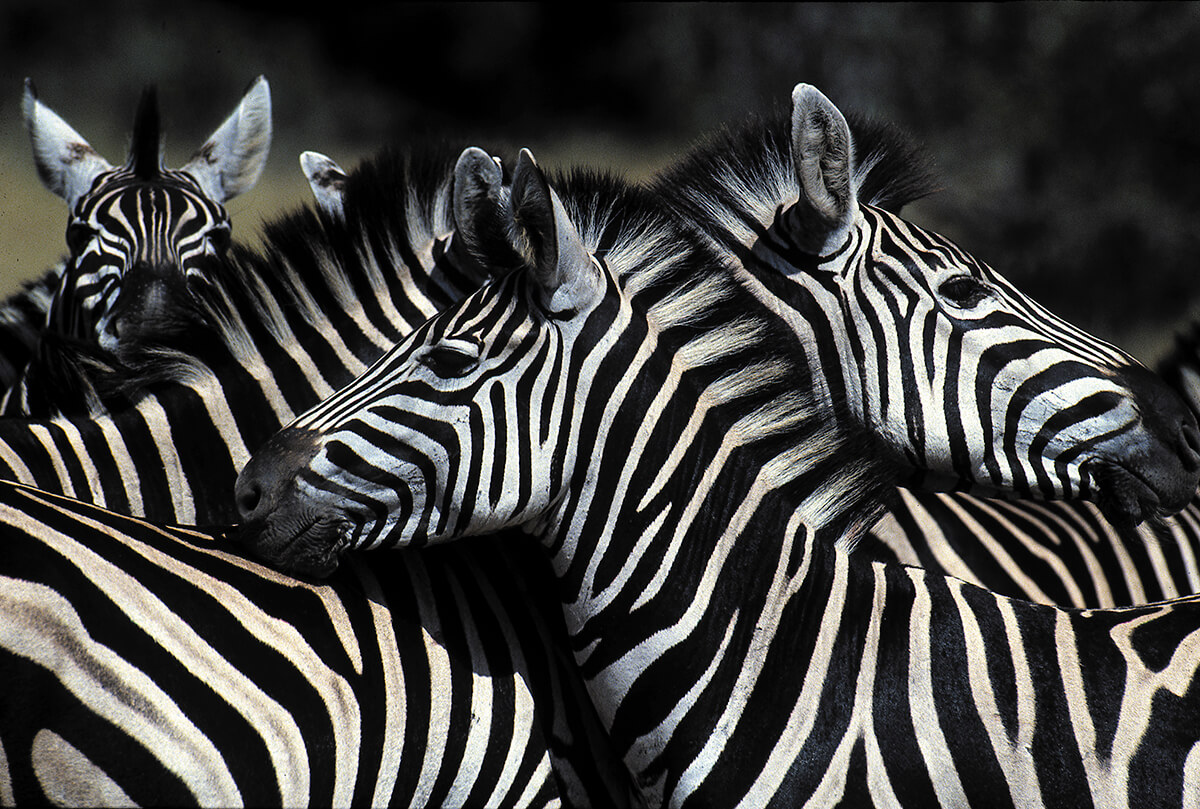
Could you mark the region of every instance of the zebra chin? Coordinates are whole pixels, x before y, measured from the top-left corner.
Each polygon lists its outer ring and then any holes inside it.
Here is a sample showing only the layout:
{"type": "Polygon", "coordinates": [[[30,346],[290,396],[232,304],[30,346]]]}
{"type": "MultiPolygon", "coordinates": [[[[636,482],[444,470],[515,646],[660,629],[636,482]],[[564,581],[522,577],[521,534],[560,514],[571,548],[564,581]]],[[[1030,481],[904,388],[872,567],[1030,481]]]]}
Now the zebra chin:
{"type": "Polygon", "coordinates": [[[341,556],[350,548],[353,522],[342,515],[298,507],[278,510],[266,518],[241,525],[234,533],[234,538],[257,559],[281,571],[298,577],[320,579],[327,578],[337,570],[341,556]]]}

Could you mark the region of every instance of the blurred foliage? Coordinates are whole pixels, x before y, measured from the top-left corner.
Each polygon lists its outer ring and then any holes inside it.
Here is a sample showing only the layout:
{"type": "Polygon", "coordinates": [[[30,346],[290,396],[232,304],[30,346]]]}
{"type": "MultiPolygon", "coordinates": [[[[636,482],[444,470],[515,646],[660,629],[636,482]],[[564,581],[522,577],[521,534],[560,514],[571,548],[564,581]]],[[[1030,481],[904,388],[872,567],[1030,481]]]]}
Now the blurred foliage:
{"type": "MultiPolygon", "coordinates": [[[[786,101],[796,81],[815,83],[837,104],[897,121],[927,145],[944,178],[945,191],[912,207],[912,218],[957,240],[1068,318],[1124,343],[1184,319],[1196,299],[1192,265],[1199,218],[1200,5],[1190,4],[1039,3],[1005,4],[446,4],[344,3],[326,7],[277,2],[198,2],[178,8],[146,0],[84,4],[57,0],[9,1],[0,16],[4,142],[20,143],[18,103],[21,77],[33,74],[45,98],[72,121],[120,139],[127,113],[143,82],[160,84],[170,142],[187,148],[221,119],[246,83],[262,71],[272,80],[277,132],[273,163],[291,177],[297,151],[317,147],[344,162],[431,129],[528,144],[542,157],[585,160],[642,175],[712,128],[786,101]]],[[[24,169],[1,176],[3,183],[37,181],[24,169]]],[[[2,200],[5,216],[20,215],[2,200]]]]}

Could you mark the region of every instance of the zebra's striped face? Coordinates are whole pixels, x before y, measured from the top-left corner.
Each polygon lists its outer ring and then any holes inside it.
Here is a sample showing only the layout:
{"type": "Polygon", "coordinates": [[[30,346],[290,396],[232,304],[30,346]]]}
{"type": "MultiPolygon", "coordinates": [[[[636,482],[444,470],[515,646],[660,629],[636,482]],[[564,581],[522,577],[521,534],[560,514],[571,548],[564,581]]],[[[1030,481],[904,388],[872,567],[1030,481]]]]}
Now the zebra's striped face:
{"type": "Polygon", "coordinates": [[[786,211],[754,254],[788,279],[785,309],[805,340],[822,392],[829,402],[845,401],[851,416],[879,437],[920,476],[922,486],[970,487],[1048,498],[1096,497],[1114,499],[1139,520],[1155,509],[1176,510],[1186,504],[1196,487],[1199,443],[1194,420],[1176,397],[1125,353],[1055,317],[952,242],[866,204],[860,207],[841,245],[799,272],[786,253],[772,246],[786,240],[786,211]]]}
{"type": "Polygon", "coordinates": [[[517,273],[496,281],[421,327],[342,391],[304,414],[257,452],[239,478],[237,499],[249,526],[260,533],[251,541],[257,553],[286,569],[327,576],[345,549],[435,543],[446,539],[489,533],[545,515],[560,495],[574,442],[570,440],[569,397],[557,375],[594,341],[580,336],[593,305],[558,318],[537,304],[526,273],[517,273]],[[255,524],[262,513],[272,518],[265,526],[255,524]]]}
{"type": "Polygon", "coordinates": [[[204,281],[214,259],[223,254],[230,242],[230,220],[223,206],[209,198],[196,180],[186,172],[162,170],[152,181],[137,178],[127,169],[116,169],[97,178],[91,190],[77,202],[66,231],[69,254],[61,285],[51,305],[48,324],[60,332],[115,352],[121,341],[142,336],[164,337],[183,325],[190,285],[204,281]]]}
{"type": "Polygon", "coordinates": [[[128,162],[115,169],[57,114],[38,99],[31,82],[27,81],[21,107],[39,175],[48,189],[65,199],[71,213],[66,234],[70,254],[61,274],[61,284],[47,312],[47,329],[70,338],[95,344],[122,357],[120,348],[143,341],[153,342],[182,332],[190,323],[189,284],[207,279],[206,262],[221,254],[230,242],[230,221],[222,203],[254,186],[266,162],[271,136],[271,108],[268,82],[261,76],[253,83],[231,115],[212,133],[183,167],[172,171],[164,167],[156,93],[148,86],[137,108],[128,162]]]}

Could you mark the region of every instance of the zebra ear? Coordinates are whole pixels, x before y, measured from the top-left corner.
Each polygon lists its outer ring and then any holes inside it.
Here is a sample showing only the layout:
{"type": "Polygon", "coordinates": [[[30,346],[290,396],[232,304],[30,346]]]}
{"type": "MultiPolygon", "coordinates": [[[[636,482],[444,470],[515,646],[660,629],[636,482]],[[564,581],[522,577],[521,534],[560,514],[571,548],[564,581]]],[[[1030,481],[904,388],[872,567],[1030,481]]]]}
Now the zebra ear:
{"type": "Polygon", "coordinates": [[[252,84],[235,110],[198,150],[183,170],[193,175],[212,200],[222,203],[253,187],[258,180],[267,160],[272,133],[270,90],[266,78],[260,75],[252,84]]]}
{"type": "Polygon", "coordinates": [[[311,151],[305,151],[300,156],[300,165],[308,181],[318,206],[336,220],[344,220],[344,197],[347,175],[335,161],[325,155],[311,151]]]}
{"type": "Polygon", "coordinates": [[[508,189],[504,185],[502,169],[498,159],[476,147],[467,147],[459,157],[454,170],[453,213],[455,228],[452,246],[459,256],[464,269],[474,269],[480,274],[480,282],[494,275],[513,262],[498,260],[497,245],[511,249],[509,226],[513,219],[508,189]]]}
{"type": "Polygon", "coordinates": [[[857,205],[857,198],[853,183],[854,161],[852,137],[844,115],[818,90],[809,84],[797,84],[792,93],[792,157],[805,209],[793,217],[792,237],[798,241],[797,246],[813,254],[824,254],[831,247],[836,247],[841,233],[852,221],[857,205]]]}
{"type": "Polygon", "coordinates": [[[533,275],[541,289],[541,304],[550,316],[565,319],[587,309],[604,294],[604,281],[558,196],[551,187],[529,151],[523,148],[514,172],[511,203],[516,226],[527,242],[526,256],[533,275]]]}
{"type": "Polygon", "coordinates": [[[64,199],[72,211],[81,196],[87,192],[98,175],[111,169],[111,165],[92,148],[90,144],[60,117],[38,99],[32,81],[26,78],[22,102],[22,112],[25,126],[31,140],[34,159],[39,177],[47,188],[64,199]]]}

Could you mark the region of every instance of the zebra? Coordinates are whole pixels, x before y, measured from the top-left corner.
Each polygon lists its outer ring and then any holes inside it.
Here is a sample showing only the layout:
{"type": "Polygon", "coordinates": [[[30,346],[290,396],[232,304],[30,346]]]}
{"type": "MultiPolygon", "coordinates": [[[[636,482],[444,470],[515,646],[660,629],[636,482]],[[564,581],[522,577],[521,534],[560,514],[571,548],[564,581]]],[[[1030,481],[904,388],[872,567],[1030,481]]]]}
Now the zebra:
{"type": "MultiPolygon", "coordinates": [[[[895,431],[882,441],[849,402],[824,397],[795,347],[797,328],[755,293],[752,259],[790,258],[793,283],[820,272],[831,288],[841,268],[867,268],[893,281],[925,277],[912,294],[939,295],[964,315],[952,321],[958,339],[991,316],[992,338],[1043,335],[1020,384],[1051,388],[1087,405],[1085,412],[1062,406],[1079,424],[1048,424],[1074,446],[1060,447],[1046,434],[1034,488],[1077,496],[1126,481],[1100,476],[1096,467],[1116,462],[1113,431],[1137,445],[1162,422],[1129,413],[1135,397],[1160,394],[1139,374],[1113,374],[1114,352],[1053,321],[1065,344],[1055,348],[1042,314],[947,241],[859,201],[850,133],[841,112],[813,87],[798,85],[788,128],[759,134],[760,161],[722,179],[708,210],[723,211],[734,196],[760,197],[768,218],[727,217],[764,251],[734,250],[738,263],[699,264],[669,236],[674,221],[657,199],[627,188],[617,201],[588,177],[545,178],[527,152],[515,168],[509,202],[527,264],[425,323],[351,385],[304,414],[256,454],[237,480],[246,549],[284,570],[328,575],[352,549],[420,547],[514,529],[540,541],[555,571],[572,650],[606,728],[650,802],[666,805],[1079,805],[1084,794],[1111,806],[1175,802],[1199,780],[1196,599],[1128,610],[1073,612],[1011,600],[920,569],[867,561],[848,547],[876,519],[899,478],[895,431]]],[[[1161,471],[1135,467],[1159,491],[1106,492],[1107,508],[1125,520],[1185,496],[1166,480],[1193,461],[1178,437],[1184,421],[1160,436],[1186,457],[1130,446],[1131,455],[1162,460],[1161,471]]],[[[1009,466],[959,461],[972,481],[998,485],[1009,466]]],[[[936,460],[932,428],[904,460],[936,460]]],[[[707,154],[696,161],[719,171],[724,154],[707,154]]],[[[970,448],[985,457],[998,445],[984,441],[970,448]]]]}
{"type": "MultiPolygon", "coordinates": [[[[921,490],[932,483],[927,479],[899,492],[894,507],[858,546],[860,552],[953,575],[1004,594],[1051,604],[1094,607],[1129,605],[1200,592],[1200,509],[1194,496],[1181,514],[1131,525],[1135,520],[1113,522],[1094,504],[1074,501],[1035,502],[980,499],[966,493],[935,493],[921,490]]],[[[905,384],[907,371],[875,372],[889,364],[918,368],[918,376],[937,371],[930,365],[939,350],[954,355],[955,345],[943,348],[915,313],[909,315],[912,328],[899,345],[883,345],[868,332],[862,341],[864,359],[821,356],[810,358],[810,364],[823,369],[816,382],[822,397],[851,403],[871,423],[902,422],[919,447],[923,433],[936,432],[942,412],[954,412],[954,395],[968,396],[964,391],[913,390],[905,384]],[[858,373],[862,380],[848,379],[838,387],[840,378],[858,373]],[[933,430],[919,422],[934,420],[933,430]],[[938,396],[951,399],[944,406],[938,396]]],[[[702,152],[663,173],[654,186],[674,210],[684,211],[702,233],[717,233],[730,253],[743,256],[774,212],[768,207],[713,206],[710,200],[732,195],[741,179],[736,162],[724,161],[715,170],[705,162],[713,158],[710,152],[702,152]]],[[[862,119],[850,123],[860,162],[859,186],[871,202],[894,212],[933,188],[924,159],[894,129],[862,119]],[[891,168],[897,164],[912,167],[899,173],[891,168]]],[[[797,296],[770,266],[750,259],[746,262],[758,279],[753,282],[786,319],[803,324],[809,315],[789,310],[810,306],[808,292],[797,296]]],[[[869,307],[888,306],[900,312],[912,304],[884,280],[859,323],[879,320],[869,307]]],[[[733,135],[717,146],[741,160],[753,160],[753,136],[748,146],[733,135]]],[[[1129,367],[1127,373],[1145,375],[1136,362],[1110,348],[1113,365],[1129,367]]],[[[1195,429],[1185,425],[1179,439],[1195,448],[1198,444],[1195,429]]],[[[1194,409],[1196,390],[1172,385],[1194,409]]],[[[1177,403],[1170,397],[1163,400],[1172,420],[1180,420],[1177,403]]],[[[1176,380],[1181,372],[1169,360],[1160,372],[1176,380]]],[[[1019,488],[1021,494],[1045,497],[1044,490],[1019,488]]],[[[786,257],[774,261],[789,276],[786,257]]],[[[992,495],[988,487],[974,487],[978,493],[992,495]]]]}
{"type": "Polygon", "coordinates": [[[562,806],[548,753],[555,691],[573,688],[565,663],[540,656],[560,653],[554,601],[514,567],[523,553],[497,547],[462,556],[396,558],[393,570],[382,576],[364,566],[316,586],[287,577],[231,554],[219,530],[160,526],[8,482],[0,482],[0,535],[7,551],[0,560],[0,673],[7,687],[0,714],[0,801],[7,805],[36,802],[76,805],[369,805],[562,806]],[[513,570],[498,583],[482,571],[513,570]]]}
{"type": "MultiPolygon", "coordinates": [[[[16,555],[0,555],[1,592],[21,581],[47,586],[89,620],[91,634],[120,634],[123,620],[104,599],[111,592],[144,604],[155,628],[145,640],[148,655],[172,648],[168,627],[189,627],[216,651],[230,648],[210,625],[193,620],[198,592],[177,595],[182,579],[225,590],[234,581],[240,596],[221,607],[231,624],[258,627],[284,592],[312,590],[302,582],[275,575],[223,553],[195,556],[196,533],[142,525],[110,510],[166,522],[225,524],[234,518],[233,480],[250,451],[301,408],[344,383],[439,305],[479,286],[480,256],[471,252],[476,221],[456,227],[456,195],[502,200],[502,167],[481,149],[468,149],[456,162],[447,146],[385,152],[347,177],[337,204],[348,216],[306,208],[266,225],[262,253],[236,246],[195,294],[185,353],[171,353],[168,340],[143,353],[139,334],[125,347],[139,367],[85,367],[87,381],[109,407],[41,421],[0,419],[0,475],[109,507],[107,512],[54,500],[32,528],[22,499],[0,523],[4,543],[24,542],[24,558],[45,564],[34,580],[16,555]],[[95,560],[87,586],[54,578],[61,542],[69,542],[71,556],[95,560]],[[128,562],[151,554],[160,561],[128,571],[128,562]],[[150,535],[163,538],[153,551],[145,549],[150,535]]],[[[382,724],[358,717],[394,715],[396,695],[360,678],[342,690],[348,713],[329,713],[330,730],[303,731],[291,741],[305,746],[311,769],[337,770],[338,792],[319,786],[272,792],[289,771],[281,758],[265,762],[262,786],[251,791],[239,780],[239,799],[252,803],[339,802],[352,787],[355,802],[389,794],[396,802],[522,805],[555,803],[628,805],[633,799],[625,773],[609,753],[576,676],[559,658],[561,627],[540,617],[536,579],[527,576],[489,586],[486,613],[476,597],[484,571],[508,564],[489,552],[397,561],[413,591],[368,587],[353,576],[319,596],[325,612],[290,617],[295,655],[335,665],[342,648],[329,646],[326,612],[340,616],[337,637],[356,632],[362,650],[396,669],[395,660],[432,660],[427,668],[406,672],[405,692],[416,707],[408,730],[418,753],[380,755],[382,724]],[[361,755],[334,755],[325,742],[328,732],[361,739],[361,755]],[[442,680],[454,685],[424,721],[419,712],[442,680]],[[385,645],[389,615],[395,647],[385,645]]],[[[237,797],[197,782],[209,766],[197,763],[181,789],[176,762],[207,729],[180,740],[154,712],[167,697],[192,724],[211,708],[212,696],[172,691],[151,662],[143,668],[147,716],[109,724],[95,720],[70,744],[89,768],[142,802],[216,801],[237,797]],[[108,756],[109,746],[132,751],[133,770],[108,756]]],[[[8,782],[21,800],[44,800],[66,783],[41,784],[33,745],[49,719],[23,716],[0,731],[8,762],[8,782]]],[[[54,624],[11,640],[5,682],[36,681],[50,703],[68,699],[65,672],[30,656],[53,638],[54,624]]],[[[260,684],[279,669],[230,661],[211,682],[218,692],[247,680],[260,684]]],[[[124,691],[99,689],[85,710],[107,717],[122,706],[124,691]]],[[[272,746],[267,720],[256,712],[247,744],[272,746]]],[[[0,612],[16,626],[22,607],[12,603],[0,612]]],[[[125,646],[117,640],[109,655],[122,656],[125,646]]],[[[206,544],[217,529],[203,529],[206,544]]]]}
{"type": "MultiPolygon", "coordinates": [[[[179,335],[187,322],[177,314],[190,303],[190,287],[205,282],[212,262],[222,256],[231,242],[231,222],[223,203],[255,186],[266,164],[272,135],[270,90],[266,78],[260,75],[249,87],[238,105],[181,169],[166,169],[162,156],[156,91],[148,86],[139,101],[127,162],[114,168],[68,123],[38,98],[33,82],[26,78],[21,107],[39,178],[48,189],[65,200],[70,214],[66,232],[68,258],[0,306],[0,328],[5,339],[0,358],[0,382],[9,389],[42,341],[78,343],[98,349],[120,361],[134,361],[123,353],[121,344],[179,335]]],[[[7,414],[47,410],[47,402],[11,402],[11,394],[5,404],[7,414]]],[[[47,400],[60,410],[65,406],[68,391],[47,392],[47,400]]]]}

